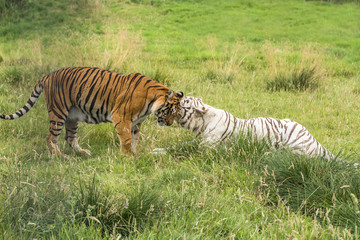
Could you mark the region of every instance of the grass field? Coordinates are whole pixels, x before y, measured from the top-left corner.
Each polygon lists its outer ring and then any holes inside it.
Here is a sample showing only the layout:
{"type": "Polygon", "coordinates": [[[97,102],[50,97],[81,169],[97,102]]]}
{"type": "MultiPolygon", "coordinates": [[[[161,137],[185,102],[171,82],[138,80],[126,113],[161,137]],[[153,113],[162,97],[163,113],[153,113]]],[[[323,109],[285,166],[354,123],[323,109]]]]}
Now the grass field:
{"type": "MultiPolygon", "coordinates": [[[[132,0],[122,1],[108,0],[54,1],[0,0],[0,113],[12,114],[25,104],[36,82],[43,76],[62,67],[73,66],[95,66],[126,74],[140,72],[186,95],[201,97],[207,104],[224,109],[241,118],[262,117],[290,118],[304,125],[325,147],[349,161],[360,162],[360,124],[360,6],[358,1],[244,0],[209,1],[145,0],[132,0]]],[[[152,115],[143,125],[138,151],[133,159],[120,154],[119,141],[111,124],[92,125],[79,124],[80,145],[92,151],[91,157],[72,152],[61,136],[59,147],[70,159],[52,158],[47,149],[48,120],[45,102],[42,96],[29,113],[16,121],[0,121],[0,239],[117,239],[121,238],[160,239],[358,239],[360,223],[360,171],[339,162],[328,162],[321,159],[295,156],[285,151],[273,151],[262,143],[252,143],[245,139],[239,139],[214,149],[201,148],[190,132],[181,129],[175,124],[169,127],[159,127],[152,115]],[[152,155],[151,150],[159,147],[166,147],[171,150],[165,155],[152,155]]]]}

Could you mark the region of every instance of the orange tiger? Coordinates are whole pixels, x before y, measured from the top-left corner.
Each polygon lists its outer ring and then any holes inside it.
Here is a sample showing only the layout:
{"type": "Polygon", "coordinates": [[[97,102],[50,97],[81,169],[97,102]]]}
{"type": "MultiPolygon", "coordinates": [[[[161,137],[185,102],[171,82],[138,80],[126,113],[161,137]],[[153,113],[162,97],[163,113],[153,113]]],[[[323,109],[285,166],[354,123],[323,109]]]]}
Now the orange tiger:
{"type": "Polygon", "coordinates": [[[48,110],[50,126],[49,133],[46,139],[49,149],[52,154],[67,157],[65,154],[61,153],[57,145],[58,138],[64,126],[66,130],[65,139],[75,151],[91,154],[89,150],[83,149],[79,146],[76,137],[78,126],[78,121],[83,122],[96,124],[104,122],[111,122],[113,123],[120,141],[122,151],[130,156],[135,153],[139,138],[140,126],[151,112],[157,117],[157,121],[160,126],[172,124],[178,112],[180,101],[183,96],[182,92],[176,93],[167,87],[139,73],[133,73],[129,75],[121,75],[101,68],[81,67],[70,67],[55,71],[44,77],[36,84],[30,98],[24,106],[14,114],[8,115],[0,114],[0,118],[5,119],[15,119],[21,117],[31,109],[43,90],[48,110]]]}

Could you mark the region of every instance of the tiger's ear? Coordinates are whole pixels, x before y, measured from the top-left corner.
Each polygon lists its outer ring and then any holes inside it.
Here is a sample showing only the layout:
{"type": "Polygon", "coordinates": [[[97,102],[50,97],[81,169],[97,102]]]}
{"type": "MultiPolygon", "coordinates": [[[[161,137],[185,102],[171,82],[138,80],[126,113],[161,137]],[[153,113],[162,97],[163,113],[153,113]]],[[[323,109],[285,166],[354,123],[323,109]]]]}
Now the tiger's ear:
{"type": "Polygon", "coordinates": [[[200,112],[204,114],[205,113],[209,110],[208,108],[202,105],[203,106],[197,106],[199,107],[195,108],[198,112],[200,112]]]}
{"type": "Polygon", "coordinates": [[[198,99],[198,101],[196,102],[192,102],[193,108],[197,111],[203,114],[207,112],[209,109],[208,105],[205,105],[202,100],[203,99],[198,99]]]}
{"type": "Polygon", "coordinates": [[[177,97],[181,99],[184,95],[183,92],[178,92],[177,95],[177,97]]]}
{"type": "Polygon", "coordinates": [[[169,90],[166,95],[167,102],[168,100],[170,102],[172,99],[174,95],[174,91],[170,90],[169,90]]]}

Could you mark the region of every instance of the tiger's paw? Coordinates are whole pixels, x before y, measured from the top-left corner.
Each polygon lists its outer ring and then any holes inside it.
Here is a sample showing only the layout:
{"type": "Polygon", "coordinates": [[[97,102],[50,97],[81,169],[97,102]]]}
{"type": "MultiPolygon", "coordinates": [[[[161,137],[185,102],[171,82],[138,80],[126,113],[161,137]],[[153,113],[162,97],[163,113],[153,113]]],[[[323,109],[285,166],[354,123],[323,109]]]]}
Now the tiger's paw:
{"type": "Polygon", "coordinates": [[[167,152],[165,148],[155,148],[154,150],[153,148],[152,154],[156,155],[160,155],[168,153],[167,152]]]}

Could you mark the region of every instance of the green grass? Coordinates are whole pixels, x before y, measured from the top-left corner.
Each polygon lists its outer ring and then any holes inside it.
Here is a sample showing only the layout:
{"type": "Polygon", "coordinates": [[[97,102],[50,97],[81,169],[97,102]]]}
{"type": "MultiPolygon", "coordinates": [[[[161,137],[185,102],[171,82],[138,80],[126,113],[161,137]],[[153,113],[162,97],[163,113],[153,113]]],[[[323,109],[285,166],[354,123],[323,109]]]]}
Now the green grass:
{"type": "MultiPolygon", "coordinates": [[[[0,113],[13,113],[24,105],[37,81],[43,76],[59,68],[70,66],[98,66],[122,73],[140,72],[186,95],[202,97],[205,103],[227,110],[241,118],[264,116],[292,119],[304,125],[325,147],[349,161],[359,162],[360,139],[358,135],[360,110],[359,91],[359,6],[356,1],[338,4],[333,1],[246,1],[165,1],[159,0],[119,1],[20,1],[20,5],[0,1],[0,113]]],[[[41,98],[27,115],[15,121],[0,121],[0,239],[115,239],[119,238],[156,239],[180,238],[191,239],[288,239],[359,239],[359,171],[341,163],[296,156],[242,139],[211,149],[200,147],[192,134],[175,126],[161,128],[156,126],[155,118],[151,117],[143,124],[137,156],[129,158],[120,153],[119,141],[111,124],[93,125],[79,124],[80,145],[91,150],[91,157],[74,153],[61,137],[60,148],[71,159],[51,158],[44,140],[49,131],[45,99],[41,98]],[[158,147],[167,147],[170,151],[164,155],[152,155],[151,150],[158,147]]]]}
{"type": "MultiPolygon", "coordinates": [[[[275,151],[271,149],[264,143],[254,143],[250,140],[241,138],[214,149],[204,151],[199,145],[192,143],[188,145],[183,145],[173,148],[169,146],[171,154],[175,157],[178,155],[184,155],[189,158],[202,159],[202,161],[208,159],[212,165],[217,164],[222,165],[224,162],[231,163],[232,167],[236,169],[241,167],[250,171],[254,171],[259,178],[253,180],[255,184],[254,188],[258,191],[261,196],[266,196],[263,201],[272,206],[277,206],[284,203],[294,211],[316,218],[321,222],[347,227],[356,233],[359,226],[359,202],[360,192],[358,191],[360,182],[360,175],[359,170],[354,168],[352,164],[346,165],[342,160],[332,161],[316,158],[310,158],[302,156],[297,156],[285,151],[275,151]]],[[[357,160],[359,156],[346,156],[339,154],[341,159],[357,160]]]]}

